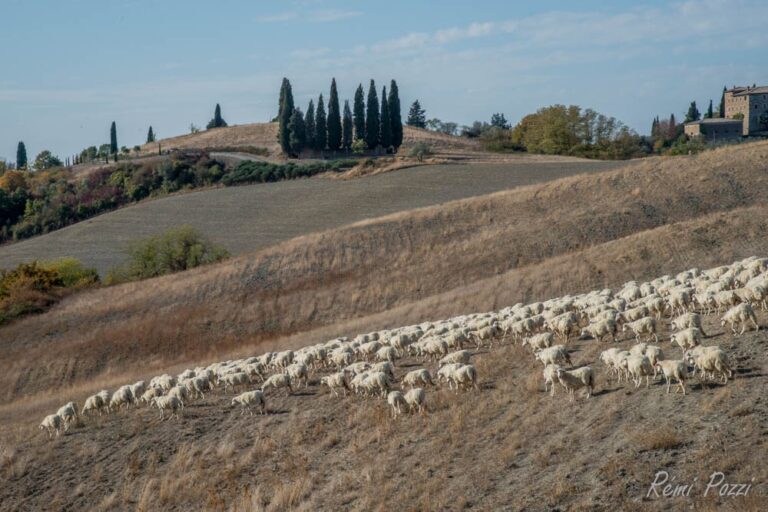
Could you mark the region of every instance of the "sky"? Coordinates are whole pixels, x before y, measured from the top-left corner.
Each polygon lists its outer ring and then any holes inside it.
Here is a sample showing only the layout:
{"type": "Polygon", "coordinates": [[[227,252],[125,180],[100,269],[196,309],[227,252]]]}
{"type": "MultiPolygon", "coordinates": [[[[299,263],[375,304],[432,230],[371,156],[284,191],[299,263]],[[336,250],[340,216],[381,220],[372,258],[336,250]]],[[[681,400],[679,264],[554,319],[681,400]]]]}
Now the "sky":
{"type": "Polygon", "coordinates": [[[190,124],[205,126],[218,102],[229,125],[268,121],[275,116],[281,78],[291,79],[296,105],[303,107],[321,92],[327,99],[331,76],[337,79],[341,99],[352,99],[356,85],[375,79],[378,90],[396,78],[405,117],[409,103],[418,98],[430,117],[466,125],[501,111],[511,123],[543,106],[560,103],[588,107],[617,118],[640,133],[648,133],[654,115],[682,117],[693,99],[703,113],[710,98],[718,104],[723,85],[768,85],[768,0],[623,1],[403,0],[376,1],[311,0],[1,0],[0,59],[0,158],[14,162],[18,140],[24,140],[30,159],[45,148],[64,158],[88,146],[108,143],[110,122],[117,123],[119,146],[144,143],[150,124],[159,138],[188,133],[190,124]]]}

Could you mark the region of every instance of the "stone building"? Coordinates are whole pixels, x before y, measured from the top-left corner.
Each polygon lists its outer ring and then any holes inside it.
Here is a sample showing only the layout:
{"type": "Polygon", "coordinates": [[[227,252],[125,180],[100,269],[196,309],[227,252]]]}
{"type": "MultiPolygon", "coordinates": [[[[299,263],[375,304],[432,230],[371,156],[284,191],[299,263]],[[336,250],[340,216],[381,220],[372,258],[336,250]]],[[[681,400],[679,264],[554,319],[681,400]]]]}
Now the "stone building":
{"type": "Polygon", "coordinates": [[[701,120],[693,122],[685,123],[684,128],[685,134],[690,137],[704,137],[709,141],[715,142],[720,141],[737,139],[742,137],[743,127],[743,122],[738,119],[706,118],[701,120]]]}
{"type": "Polygon", "coordinates": [[[724,92],[725,110],[725,118],[732,119],[744,116],[743,117],[742,135],[747,136],[756,134],[759,132],[764,132],[768,133],[768,86],[752,87],[734,87],[724,92]]]}

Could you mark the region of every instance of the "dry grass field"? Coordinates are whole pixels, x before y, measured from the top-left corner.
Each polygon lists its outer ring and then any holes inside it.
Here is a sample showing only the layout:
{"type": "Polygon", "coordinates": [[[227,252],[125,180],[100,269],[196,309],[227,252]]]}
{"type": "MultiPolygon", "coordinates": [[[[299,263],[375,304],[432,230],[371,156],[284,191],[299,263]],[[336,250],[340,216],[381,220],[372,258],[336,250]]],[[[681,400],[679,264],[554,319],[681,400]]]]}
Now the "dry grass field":
{"type": "MultiPolygon", "coordinates": [[[[240,417],[220,391],[190,405],[180,421],[159,422],[153,410],[130,411],[92,422],[50,443],[34,428],[43,416],[71,398],[81,401],[93,391],[190,366],[368,331],[537,300],[671,274],[693,266],[706,268],[751,255],[768,256],[768,143],[754,143],[688,157],[647,159],[605,172],[580,175],[398,213],[288,240],[227,262],[171,276],[76,294],[43,315],[23,319],[0,329],[0,508],[10,510],[158,510],[391,510],[754,510],[768,510],[766,428],[768,423],[766,329],[733,338],[709,317],[706,344],[718,344],[731,353],[738,369],[734,382],[704,388],[693,379],[689,395],[665,395],[661,384],[636,390],[610,381],[596,357],[606,344],[584,339],[573,344],[575,364],[591,364],[598,372],[596,397],[568,404],[560,389],[553,400],[541,389],[540,367],[520,348],[508,345],[475,356],[482,389],[457,395],[446,390],[428,390],[429,415],[391,420],[382,401],[334,397],[314,384],[294,395],[270,398],[268,417],[240,417]],[[682,483],[698,478],[700,489],[688,499],[644,500],[657,470],[666,469],[682,483]],[[748,498],[702,497],[704,484],[712,471],[723,471],[731,482],[754,483],[748,498]]],[[[661,347],[679,358],[664,330],[661,347]]],[[[397,366],[400,375],[417,362],[406,358],[397,366]]],[[[768,313],[759,313],[761,326],[768,325],[768,313]]]]}
{"type": "Polygon", "coordinates": [[[623,164],[612,162],[576,161],[558,163],[523,160],[503,163],[422,166],[354,180],[333,180],[317,178],[235,187],[210,189],[153,199],[98,216],[51,233],[0,247],[0,268],[9,268],[22,262],[68,256],[73,256],[94,267],[102,274],[123,260],[128,241],[151,235],[181,224],[190,224],[236,255],[254,251],[299,236],[374,217],[582,173],[609,169],[623,164]]]}

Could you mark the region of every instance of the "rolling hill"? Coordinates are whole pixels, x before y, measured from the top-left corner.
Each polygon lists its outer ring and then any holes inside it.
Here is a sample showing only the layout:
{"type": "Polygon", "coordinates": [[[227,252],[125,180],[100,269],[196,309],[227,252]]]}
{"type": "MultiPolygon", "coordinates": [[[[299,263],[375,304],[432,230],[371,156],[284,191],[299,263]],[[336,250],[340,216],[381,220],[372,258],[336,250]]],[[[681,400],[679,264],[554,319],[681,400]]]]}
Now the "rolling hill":
{"type": "MultiPolygon", "coordinates": [[[[49,312],[0,328],[0,417],[4,450],[0,466],[0,508],[30,510],[48,506],[60,509],[142,509],[152,506],[174,511],[194,507],[224,510],[386,510],[394,503],[408,510],[553,510],[668,510],[693,506],[701,510],[764,510],[766,506],[765,426],[768,408],[762,396],[767,383],[766,329],[740,337],[725,334],[714,316],[707,319],[708,342],[729,350],[738,366],[737,378],[723,387],[692,384],[689,396],[665,395],[660,385],[637,389],[612,382],[596,360],[604,345],[584,339],[572,345],[576,364],[592,364],[598,372],[596,397],[572,403],[542,393],[540,370],[520,346],[507,345],[476,355],[482,388],[465,394],[428,389],[429,415],[392,420],[381,401],[333,397],[314,383],[292,396],[271,398],[269,416],[250,419],[225,408],[229,398],[218,392],[190,405],[181,421],[159,423],[155,411],[141,409],[98,420],[51,443],[33,432],[37,420],[63,403],[101,389],[202,363],[309,344],[335,337],[480,311],[676,273],[692,266],[706,268],[751,255],[768,256],[768,142],[725,148],[689,157],[647,159],[605,172],[578,175],[396,213],[294,238],[220,264],[160,278],[70,296],[49,312]],[[753,495],[736,499],[645,500],[645,491],[661,467],[685,482],[721,470],[736,482],[756,482],[753,495]]],[[[418,362],[408,358],[398,363],[399,376],[418,362]]],[[[664,350],[677,355],[679,350],[663,340],[664,350]]],[[[760,311],[760,324],[768,324],[768,315],[760,311]]],[[[669,340],[665,321],[660,338],[669,340]]]]}

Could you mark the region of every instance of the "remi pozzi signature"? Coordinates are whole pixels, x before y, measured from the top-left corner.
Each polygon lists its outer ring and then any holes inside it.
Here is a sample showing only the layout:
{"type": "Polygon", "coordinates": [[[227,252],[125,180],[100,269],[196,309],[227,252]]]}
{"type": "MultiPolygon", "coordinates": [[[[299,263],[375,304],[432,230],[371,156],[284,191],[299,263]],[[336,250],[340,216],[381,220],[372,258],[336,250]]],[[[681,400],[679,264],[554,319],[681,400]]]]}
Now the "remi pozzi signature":
{"type": "MultiPolygon", "coordinates": [[[[676,482],[676,476],[670,477],[669,472],[661,470],[656,473],[653,482],[650,486],[645,498],[686,497],[690,496],[693,491],[696,495],[700,491],[701,485],[698,491],[693,490],[697,488],[698,478],[694,478],[692,482],[688,483],[682,483],[676,482]]],[[[703,497],[718,495],[716,496],[726,497],[747,496],[751,490],[754,482],[753,478],[749,484],[741,483],[730,483],[726,482],[724,473],[716,471],[711,474],[705,488],[703,486],[703,497]]]]}

